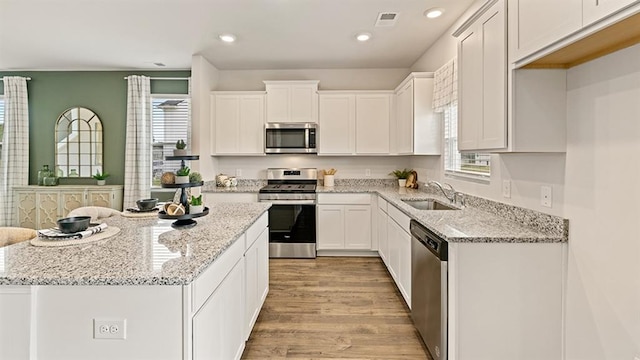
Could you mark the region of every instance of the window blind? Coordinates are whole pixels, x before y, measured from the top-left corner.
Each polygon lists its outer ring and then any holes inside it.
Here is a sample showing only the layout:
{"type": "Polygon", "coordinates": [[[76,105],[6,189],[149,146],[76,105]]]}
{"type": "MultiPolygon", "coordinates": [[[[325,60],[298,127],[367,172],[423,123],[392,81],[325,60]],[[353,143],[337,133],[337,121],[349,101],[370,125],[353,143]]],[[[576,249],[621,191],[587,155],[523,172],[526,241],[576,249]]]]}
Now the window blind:
{"type": "Polygon", "coordinates": [[[457,102],[453,102],[444,107],[444,135],[445,139],[444,160],[445,173],[460,175],[466,175],[486,177],[490,176],[490,155],[483,153],[462,153],[458,152],[458,142],[457,135],[458,131],[457,127],[458,123],[458,109],[457,102]]]}
{"type": "Polygon", "coordinates": [[[152,95],[152,130],[153,156],[152,179],[152,186],[159,186],[162,173],[167,172],[175,172],[180,166],[180,161],[167,161],[164,157],[173,155],[176,142],[181,139],[186,142],[189,149],[190,141],[191,116],[190,107],[190,100],[188,95],[152,95]]]}

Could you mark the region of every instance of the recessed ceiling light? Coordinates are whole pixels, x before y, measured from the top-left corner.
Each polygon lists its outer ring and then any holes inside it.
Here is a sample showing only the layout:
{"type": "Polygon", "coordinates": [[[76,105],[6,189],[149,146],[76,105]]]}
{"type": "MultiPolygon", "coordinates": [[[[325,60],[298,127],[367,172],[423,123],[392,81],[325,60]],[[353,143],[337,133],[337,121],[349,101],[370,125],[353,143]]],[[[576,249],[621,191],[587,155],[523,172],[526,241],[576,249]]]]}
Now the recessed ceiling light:
{"type": "Polygon", "coordinates": [[[444,13],[444,9],[440,8],[432,8],[427,10],[426,10],[424,14],[427,18],[433,19],[439,17],[444,13]]]}
{"type": "Polygon", "coordinates": [[[220,40],[221,40],[225,42],[230,43],[234,42],[236,40],[236,36],[232,34],[222,34],[219,36],[220,40]]]}
{"type": "Polygon", "coordinates": [[[356,39],[361,42],[363,42],[367,41],[371,38],[371,34],[369,33],[360,33],[356,35],[356,39]]]}

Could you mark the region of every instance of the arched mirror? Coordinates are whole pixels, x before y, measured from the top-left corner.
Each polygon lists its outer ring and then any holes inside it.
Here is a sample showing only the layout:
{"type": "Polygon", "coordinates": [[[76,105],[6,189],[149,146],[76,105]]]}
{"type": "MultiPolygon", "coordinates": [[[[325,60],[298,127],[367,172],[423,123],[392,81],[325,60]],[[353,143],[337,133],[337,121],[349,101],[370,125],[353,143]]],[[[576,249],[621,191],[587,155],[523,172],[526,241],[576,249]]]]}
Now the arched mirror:
{"type": "Polygon", "coordinates": [[[101,121],[95,113],[87,108],[79,107],[75,107],[67,110],[60,115],[57,121],[55,130],[56,134],[56,146],[55,151],[56,165],[55,170],[58,177],[90,177],[97,172],[103,172],[103,130],[101,121]]]}

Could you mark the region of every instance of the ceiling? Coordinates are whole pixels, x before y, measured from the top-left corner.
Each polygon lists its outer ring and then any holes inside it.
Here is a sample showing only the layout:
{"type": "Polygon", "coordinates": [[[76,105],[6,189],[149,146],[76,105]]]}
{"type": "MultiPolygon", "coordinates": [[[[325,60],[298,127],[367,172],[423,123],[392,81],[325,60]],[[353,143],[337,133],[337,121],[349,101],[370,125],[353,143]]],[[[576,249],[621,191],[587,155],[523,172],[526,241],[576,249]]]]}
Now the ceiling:
{"type": "Polygon", "coordinates": [[[249,69],[409,68],[440,35],[469,7],[473,0],[0,0],[0,70],[67,70],[190,69],[192,55],[201,54],[220,70],[249,69]],[[397,24],[392,27],[374,27],[379,12],[398,12],[397,24]],[[431,20],[423,16],[425,9],[440,7],[446,10],[442,17],[431,20]],[[220,33],[234,33],[238,40],[231,44],[224,43],[217,38],[220,33]],[[363,44],[355,40],[355,35],[362,31],[372,33],[372,39],[363,44]],[[156,67],[155,62],[164,63],[165,67],[156,67]]]}

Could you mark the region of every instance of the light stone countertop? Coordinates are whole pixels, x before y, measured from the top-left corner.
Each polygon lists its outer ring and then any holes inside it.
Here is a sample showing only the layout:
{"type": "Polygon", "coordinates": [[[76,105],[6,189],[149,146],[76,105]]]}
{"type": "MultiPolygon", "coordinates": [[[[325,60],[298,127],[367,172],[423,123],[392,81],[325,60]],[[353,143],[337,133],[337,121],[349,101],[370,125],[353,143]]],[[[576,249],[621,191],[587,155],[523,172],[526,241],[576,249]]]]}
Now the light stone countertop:
{"type": "Polygon", "coordinates": [[[0,257],[6,259],[0,269],[0,285],[185,285],[190,283],[224,252],[229,247],[270,207],[270,203],[210,204],[209,215],[195,219],[198,223],[194,228],[183,230],[171,229],[172,220],[126,218],[121,216],[114,216],[103,220],[109,225],[119,227],[122,231],[111,238],[88,244],[62,247],[37,247],[25,242],[0,248],[0,257]]]}
{"type": "MultiPolygon", "coordinates": [[[[471,207],[466,207],[459,210],[417,210],[401,200],[409,200],[435,199],[445,204],[450,204],[449,200],[442,196],[418,190],[386,186],[381,187],[361,186],[344,186],[326,187],[318,186],[317,190],[318,194],[329,193],[376,193],[406,214],[449,242],[468,243],[553,243],[566,242],[567,238],[564,234],[564,229],[558,229],[556,221],[546,227],[550,231],[540,231],[477,208],[471,207]]],[[[557,217],[547,216],[542,216],[535,221],[543,222],[557,217]]],[[[540,228],[546,228],[544,224],[538,224],[540,228]]],[[[522,216],[527,216],[525,209],[522,216]]]]}

